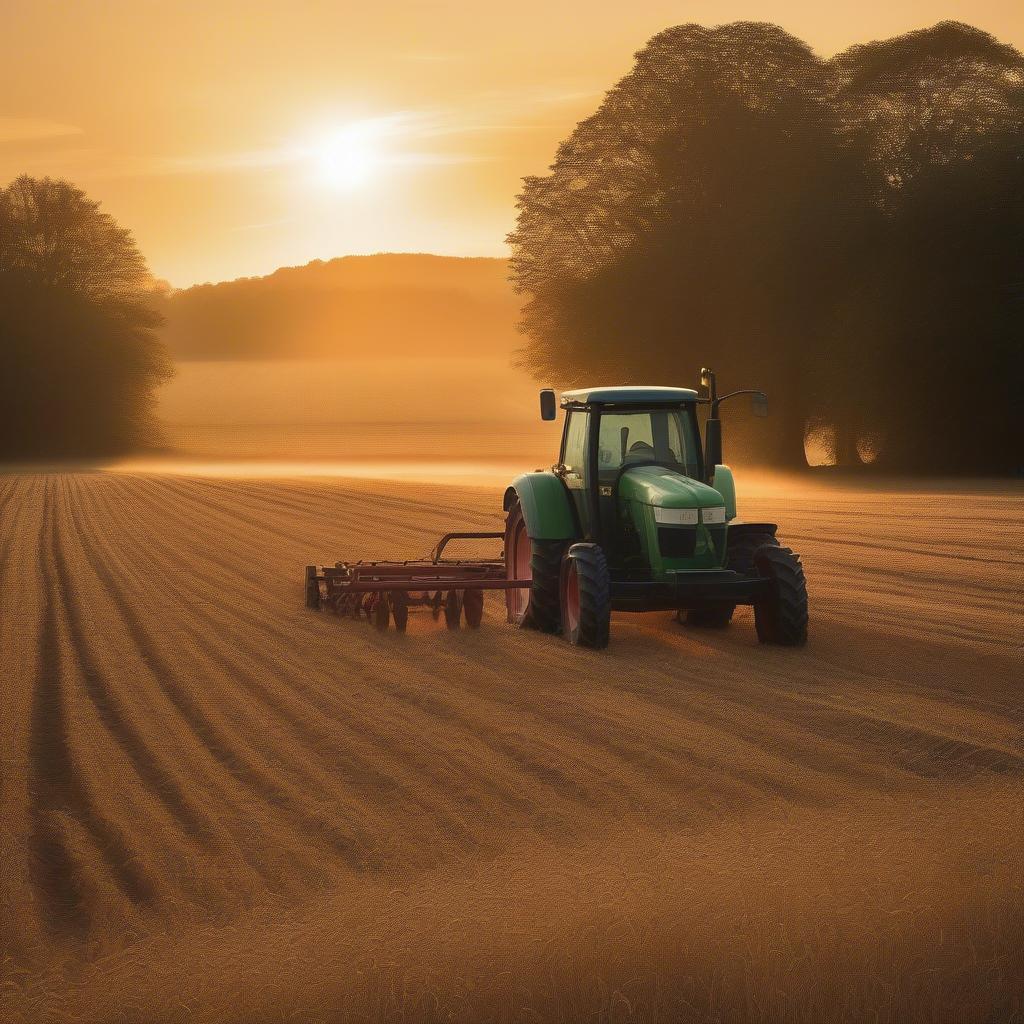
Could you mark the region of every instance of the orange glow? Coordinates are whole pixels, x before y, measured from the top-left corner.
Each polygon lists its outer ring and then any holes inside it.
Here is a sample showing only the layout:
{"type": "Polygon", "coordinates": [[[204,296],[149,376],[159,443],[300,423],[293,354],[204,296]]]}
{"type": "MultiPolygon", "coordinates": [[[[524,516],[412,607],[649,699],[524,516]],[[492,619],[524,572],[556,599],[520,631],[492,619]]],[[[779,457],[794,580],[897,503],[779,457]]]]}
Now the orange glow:
{"type": "Polygon", "coordinates": [[[270,272],[277,267],[358,252],[425,251],[459,255],[503,255],[521,176],[545,172],[557,144],[630,66],[632,55],[654,32],[686,20],[712,25],[735,20],[773,20],[826,54],[952,17],[966,21],[1024,47],[1024,23],[1017,0],[906,0],[898,4],[873,0],[851,7],[800,0],[780,0],[769,7],[746,0],[599,5],[573,0],[554,5],[527,0],[512,7],[453,1],[424,4],[242,3],[155,5],[125,2],[56,5],[12,0],[4,8],[4,59],[0,64],[0,182],[24,173],[68,177],[133,230],[155,274],[178,286],[270,272]]]}

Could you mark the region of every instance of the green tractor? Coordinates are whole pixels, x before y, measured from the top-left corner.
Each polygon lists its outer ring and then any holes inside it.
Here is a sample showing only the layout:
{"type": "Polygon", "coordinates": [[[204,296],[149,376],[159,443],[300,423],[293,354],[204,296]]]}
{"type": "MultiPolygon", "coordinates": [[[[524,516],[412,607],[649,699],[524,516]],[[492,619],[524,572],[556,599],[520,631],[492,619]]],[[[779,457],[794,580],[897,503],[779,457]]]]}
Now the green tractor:
{"type": "MultiPolygon", "coordinates": [[[[761,642],[792,646],[806,643],[808,615],[805,577],[798,556],[778,543],[775,524],[738,520],[733,475],[722,462],[720,404],[739,395],[752,395],[756,414],[768,411],[762,392],[745,390],[718,397],[714,372],[701,371],[707,397],[685,388],[624,386],[582,389],[563,393],[561,403],[566,412],[559,461],[551,470],[524,474],[513,481],[504,495],[505,532],[445,533],[427,558],[401,561],[345,561],[305,567],[304,587],[306,607],[373,621],[378,629],[406,630],[410,608],[427,608],[450,629],[481,626],[485,590],[504,590],[509,622],[565,636],[572,644],[602,649],[608,642],[611,611],[673,610],[689,626],[728,626],[737,605],[753,605],[756,630],[761,642]],[[445,557],[453,541],[503,539],[503,555],[483,560],[445,557]],[[709,406],[702,447],[696,407],[701,403],[709,406]]],[[[554,421],[557,414],[555,392],[541,391],[541,418],[554,421]]]]}
{"type": "MultiPolygon", "coordinates": [[[[765,643],[794,646],[806,643],[808,618],[806,583],[799,556],[778,542],[775,524],[739,520],[733,474],[722,462],[720,404],[739,395],[752,395],[755,413],[765,415],[768,401],[760,391],[737,391],[719,398],[714,373],[706,369],[701,372],[707,398],[687,388],[630,386],[587,388],[562,393],[561,406],[565,411],[559,460],[552,469],[519,475],[505,491],[504,555],[508,620],[521,626],[564,635],[573,644],[599,649],[608,645],[611,611],[675,610],[680,621],[699,627],[727,627],[737,605],[752,605],[758,639],[765,643]],[[701,403],[710,406],[702,447],[697,412],[701,403]]],[[[557,414],[554,391],[541,391],[541,418],[554,421],[557,414]]]]}

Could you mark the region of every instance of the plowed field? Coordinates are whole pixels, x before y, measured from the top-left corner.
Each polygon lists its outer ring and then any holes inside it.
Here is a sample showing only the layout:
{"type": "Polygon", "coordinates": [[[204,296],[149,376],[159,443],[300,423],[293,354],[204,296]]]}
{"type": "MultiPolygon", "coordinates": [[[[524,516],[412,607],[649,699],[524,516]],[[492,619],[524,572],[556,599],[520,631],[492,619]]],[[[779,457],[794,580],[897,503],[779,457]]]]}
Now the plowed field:
{"type": "Polygon", "coordinates": [[[453,633],[415,613],[406,636],[303,609],[300,574],[306,561],[423,555],[446,529],[500,529],[500,490],[377,480],[216,478],[157,473],[45,472],[0,474],[0,674],[3,678],[0,918],[4,954],[0,1017],[6,1020],[544,1020],[1024,1020],[1024,721],[1021,486],[852,489],[766,480],[753,487],[742,513],[777,520],[783,540],[802,553],[812,593],[812,635],[806,650],[760,647],[746,609],[726,631],[688,630],[666,614],[614,617],[610,650],[592,653],[506,625],[501,601],[489,596],[481,630],[453,633]]]}

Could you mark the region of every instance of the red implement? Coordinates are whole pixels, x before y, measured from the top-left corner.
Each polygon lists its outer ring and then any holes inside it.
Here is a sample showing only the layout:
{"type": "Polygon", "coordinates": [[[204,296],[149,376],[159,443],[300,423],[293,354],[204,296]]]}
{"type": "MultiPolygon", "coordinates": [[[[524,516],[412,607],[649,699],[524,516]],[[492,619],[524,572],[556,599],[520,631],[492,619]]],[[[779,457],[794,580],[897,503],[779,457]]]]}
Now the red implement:
{"type": "Polygon", "coordinates": [[[358,618],[361,612],[380,629],[385,631],[392,620],[399,631],[405,631],[409,609],[417,606],[430,608],[437,620],[443,611],[448,629],[458,629],[464,612],[467,624],[474,629],[480,625],[483,609],[483,591],[530,587],[530,579],[508,579],[504,557],[485,560],[445,559],[442,554],[452,540],[503,539],[504,533],[448,533],[442,537],[428,558],[419,560],[338,562],[331,566],[306,566],[306,606],[315,610],[331,610],[338,614],[358,618]]]}

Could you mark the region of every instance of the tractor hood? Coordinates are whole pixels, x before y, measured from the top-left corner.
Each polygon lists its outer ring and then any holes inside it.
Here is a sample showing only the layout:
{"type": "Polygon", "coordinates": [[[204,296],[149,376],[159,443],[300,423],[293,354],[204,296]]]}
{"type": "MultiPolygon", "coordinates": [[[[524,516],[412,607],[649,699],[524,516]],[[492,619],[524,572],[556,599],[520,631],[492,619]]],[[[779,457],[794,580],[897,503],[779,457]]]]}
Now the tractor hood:
{"type": "Polygon", "coordinates": [[[624,471],[619,481],[619,496],[621,500],[633,501],[659,508],[682,509],[695,509],[724,506],[723,496],[710,486],[669,469],[657,466],[642,466],[624,471]]]}

